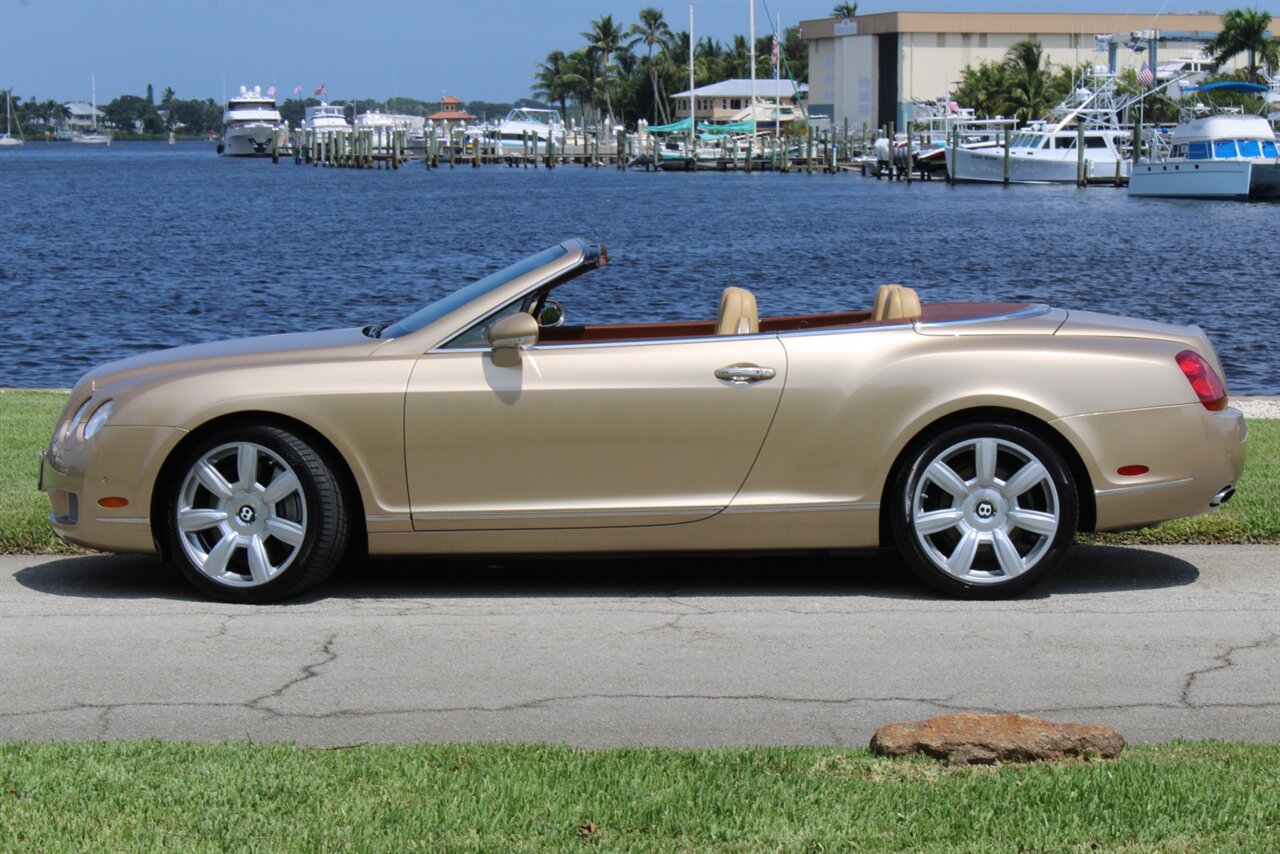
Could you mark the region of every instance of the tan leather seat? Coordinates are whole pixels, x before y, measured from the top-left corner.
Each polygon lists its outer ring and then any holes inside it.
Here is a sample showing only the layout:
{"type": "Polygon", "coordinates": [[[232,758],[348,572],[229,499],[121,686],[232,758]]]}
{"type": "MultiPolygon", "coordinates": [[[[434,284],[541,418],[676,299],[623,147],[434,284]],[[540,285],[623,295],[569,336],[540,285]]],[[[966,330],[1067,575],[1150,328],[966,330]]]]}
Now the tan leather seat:
{"type": "Polygon", "coordinates": [[[880,285],[877,290],[872,315],[872,321],[901,319],[919,317],[922,313],[922,307],[917,292],[911,288],[896,284],[880,285]]]}
{"type": "Polygon", "coordinates": [[[754,294],[742,288],[730,286],[723,290],[720,302],[715,334],[720,335],[754,334],[759,332],[759,324],[757,304],[754,294]]]}

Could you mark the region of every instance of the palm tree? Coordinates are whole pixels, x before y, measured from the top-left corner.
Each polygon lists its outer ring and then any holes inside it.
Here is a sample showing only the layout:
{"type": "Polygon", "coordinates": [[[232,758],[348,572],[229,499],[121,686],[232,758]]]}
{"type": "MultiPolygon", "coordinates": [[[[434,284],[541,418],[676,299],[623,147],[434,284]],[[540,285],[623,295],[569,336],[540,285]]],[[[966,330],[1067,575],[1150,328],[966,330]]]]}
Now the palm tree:
{"type": "Polygon", "coordinates": [[[858,2],[839,2],[832,10],[830,17],[838,19],[844,19],[856,16],[858,6],[858,2]]]}
{"type": "Polygon", "coordinates": [[[607,114],[612,116],[613,112],[610,97],[608,76],[611,55],[621,49],[623,33],[614,23],[611,15],[605,15],[592,22],[592,30],[580,34],[588,40],[588,47],[603,59],[601,74],[607,114]]]}
{"type": "Polygon", "coordinates": [[[1257,83],[1260,62],[1273,69],[1280,65],[1280,41],[1266,38],[1272,16],[1270,12],[1247,9],[1231,9],[1222,16],[1222,29],[1206,46],[1206,51],[1213,56],[1213,70],[1217,70],[1222,64],[1241,53],[1247,53],[1248,60],[1246,68],[1250,81],[1257,83]]]}
{"type": "Polygon", "coordinates": [[[1023,122],[1040,117],[1056,103],[1049,90],[1049,72],[1047,66],[1043,65],[1043,46],[1037,41],[1024,40],[1015,44],[1007,51],[1003,65],[1006,73],[1006,95],[1004,109],[1023,122]]]}
{"type": "Polygon", "coordinates": [[[669,123],[669,113],[664,99],[660,98],[657,75],[654,64],[654,49],[658,48],[660,58],[670,50],[673,32],[663,18],[663,11],[650,7],[641,10],[639,14],[640,22],[629,26],[625,34],[630,37],[626,47],[631,48],[638,44],[644,44],[647,49],[646,65],[653,93],[655,108],[654,119],[658,120],[660,114],[662,123],[669,123]]]}
{"type": "Polygon", "coordinates": [[[559,104],[562,117],[567,118],[567,101],[581,81],[571,68],[567,56],[561,51],[553,49],[544,62],[538,63],[532,94],[536,97],[559,104]]]}

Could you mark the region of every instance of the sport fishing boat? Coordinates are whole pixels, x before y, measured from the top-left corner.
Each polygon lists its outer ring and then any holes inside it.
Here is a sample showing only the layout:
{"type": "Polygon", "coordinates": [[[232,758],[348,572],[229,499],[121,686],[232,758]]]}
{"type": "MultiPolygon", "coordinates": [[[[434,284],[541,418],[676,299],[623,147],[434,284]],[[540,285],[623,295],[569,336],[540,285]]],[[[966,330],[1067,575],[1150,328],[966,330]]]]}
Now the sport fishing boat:
{"type": "MultiPolygon", "coordinates": [[[[1101,75],[1101,83],[1095,90],[1082,86],[1051,112],[1049,120],[1036,121],[1017,131],[1009,142],[1007,156],[1010,183],[1075,183],[1079,180],[1081,132],[1083,126],[1083,160],[1085,181],[1092,183],[1111,183],[1130,174],[1130,164],[1124,153],[1132,135],[1119,119],[1125,105],[1119,104],[1114,94],[1116,79],[1114,75],[1101,75]]],[[[1004,182],[1006,154],[1005,145],[980,148],[958,147],[947,163],[948,172],[953,182],[1004,182]]]]}
{"type": "Polygon", "coordinates": [[[562,145],[565,132],[564,123],[558,110],[518,107],[511,110],[496,129],[497,138],[503,147],[509,149],[519,149],[527,138],[535,140],[539,148],[544,148],[548,138],[553,139],[558,145],[562,145]]]}

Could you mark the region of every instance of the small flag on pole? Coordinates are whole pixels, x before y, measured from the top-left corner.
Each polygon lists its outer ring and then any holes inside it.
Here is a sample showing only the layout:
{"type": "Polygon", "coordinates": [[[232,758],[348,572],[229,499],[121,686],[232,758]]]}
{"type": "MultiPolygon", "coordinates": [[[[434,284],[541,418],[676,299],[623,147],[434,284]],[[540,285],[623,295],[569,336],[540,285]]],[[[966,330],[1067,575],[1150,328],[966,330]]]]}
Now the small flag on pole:
{"type": "Polygon", "coordinates": [[[1145,61],[1137,73],[1137,78],[1139,82],[1143,87],[1148,88],[1152,87],[1155,81],[1155,74],[1149,65],[1145,61]]]}
{"type": "Polygon", "coordinates": [[[267,96],[274,98],[276,94],[276,87],[273,82],[268,88],[267,92],[267,96]]]}
{"type": "Polygon", "coordinates": [[[325,82],[321,84],[321,85],[314,90],[314,95],[318,96],[325,95],[327,91],[325,82]]]}
{"type": "Polygon", "coordinates": [[[776,34],[772,37],[771,60],[772,67],[777,68],[779,61],[779,42],[776,34]]]}
{"type": "Polygon", "coordinates": [[[301,95],[303,90],[302,84],[300,83],[293,88],[293,94],[297,95],[301,95]]]}

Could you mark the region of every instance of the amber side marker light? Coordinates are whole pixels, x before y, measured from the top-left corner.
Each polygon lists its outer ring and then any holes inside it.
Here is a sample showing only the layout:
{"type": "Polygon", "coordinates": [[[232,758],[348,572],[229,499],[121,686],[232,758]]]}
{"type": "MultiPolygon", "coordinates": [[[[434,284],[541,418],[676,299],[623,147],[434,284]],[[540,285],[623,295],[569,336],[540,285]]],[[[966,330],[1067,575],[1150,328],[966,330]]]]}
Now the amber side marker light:
{"type": "Polygon", "coordinates": [[[1117,474],[1124,476],[1139,476],[1149,472],[1149,467],[1142,465],[1126,465],[1117,469],[1117,474]]]}
{"type": "Polygon", "coordinates": [[[1176,355],[1175,360],[1195,392],[1203,406],[1209,411],[1221,411],[1227,406],[1227,394],[1220,378],[1202,357],[1194,351],[1184,350],[1176,355]]]}
{"type": "Polygon", "coordinates": [[[98,504],[103,508],[114,509],[122,508],[128,506],[128,500],[123,497],[104,497],[98,500],[98,504]]]}

